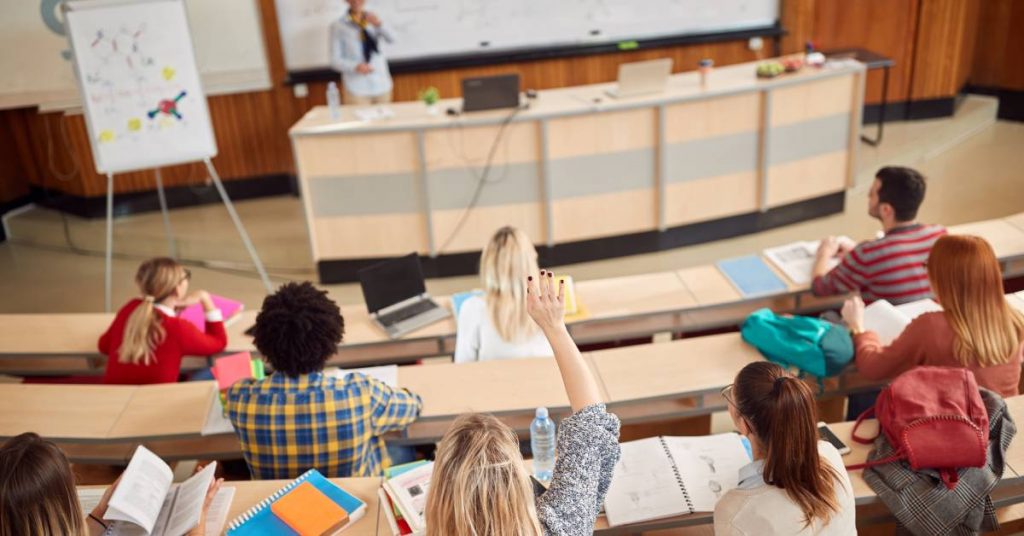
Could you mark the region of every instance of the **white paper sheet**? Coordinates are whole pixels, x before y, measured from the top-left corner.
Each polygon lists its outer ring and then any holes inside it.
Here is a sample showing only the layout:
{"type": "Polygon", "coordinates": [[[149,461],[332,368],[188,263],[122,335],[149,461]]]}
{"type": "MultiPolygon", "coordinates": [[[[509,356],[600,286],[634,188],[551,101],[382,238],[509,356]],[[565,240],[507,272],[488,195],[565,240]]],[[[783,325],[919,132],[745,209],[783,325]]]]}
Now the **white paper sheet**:
{"type": "Polygon", "coordinates": [[[148,533],[152,533],[173,480],[173,474],[169,466],[153,453],[144,447],[139,446],[121,477],[121,481],[111,497],[104,519],[130,522],[141,527],[148,533]]]}
{"type": "Polygon", "coordinates": [[[398,381],[398,365],[385,365],[380,366],[346,369],[335,368],[325,369],[324,374],[328,377],[334,377],[340,379],[344,379],[349,373],[361,373],[367,376],[378,380],[391,387],[397,387],[398,381]]]}

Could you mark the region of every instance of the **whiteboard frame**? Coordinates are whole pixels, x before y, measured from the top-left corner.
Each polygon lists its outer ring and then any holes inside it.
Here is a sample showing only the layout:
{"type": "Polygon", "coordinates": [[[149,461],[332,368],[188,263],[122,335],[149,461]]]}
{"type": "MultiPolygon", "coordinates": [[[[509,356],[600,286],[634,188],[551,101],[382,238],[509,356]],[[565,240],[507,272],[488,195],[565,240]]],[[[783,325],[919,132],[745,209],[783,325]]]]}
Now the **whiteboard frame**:
{"type": "Polygon", "coordinates": [[[205,111],[213,145],[213,153],[188,159],[170,158],[155,158],[152,164],[146,167],[119,169],[104,169],[99,158],[99,152],[90,115],[85,104],[85,92],[81,67],[71,34],[67,15],[69,11],[86,11],[91,9],[113,7],[124,5],[139,5],[149,3],[175,2],[180,4],[185,17],[184,23],[187,30],[192,52],[192,62],[197,74],[199,75],[198,63],[195,54],[195,44],[192,40],[192,31],[188,17],[188,8],[184,0],[61,0],[61,10],[64,15],[65,34],[71,51],[76,81],[82,103],[82,112],[85,119],[87,132],[96,170],[100,174],[112,174],[140,171],[174,165],[200,162],[216,157],[219,151],[209,109],[206,92],[201,76],[196,76],[201,95],[200,104],[205,111]],[[71,1],[88,4],[77,8],[71,5],[71,1]]]}

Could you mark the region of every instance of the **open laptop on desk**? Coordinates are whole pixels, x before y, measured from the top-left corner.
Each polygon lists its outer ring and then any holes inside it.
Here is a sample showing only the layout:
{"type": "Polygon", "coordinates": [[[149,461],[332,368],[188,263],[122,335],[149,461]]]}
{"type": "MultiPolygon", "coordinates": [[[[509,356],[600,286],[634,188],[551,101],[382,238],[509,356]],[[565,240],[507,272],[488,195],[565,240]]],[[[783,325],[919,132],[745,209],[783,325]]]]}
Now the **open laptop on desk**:
{"type": "Polygon", "coordinates": [[[664,91],[671,73],[673,62],[671,57],[653,60],[620,64],[618,70],[617,87],[606,92],[611,98],[621,98],[654,93],[658,93],[664,91]]]}
{"type": "Polygon", "coordinates": [[[520,81],[518,73],[469,78],[462,79],[463,106],[461,112],[472,112],[502,109],[514,109],[520,107],[520,81]]]}
{"type": "Polygon", "coordinates": [[[448,310],[439,306],[426,291],[425,282],[419,257],[414,253],[403,257],[388,260],[359,270],[358,274],[367,308],[373,321],[393,339],[450,316],[448,310]]]}

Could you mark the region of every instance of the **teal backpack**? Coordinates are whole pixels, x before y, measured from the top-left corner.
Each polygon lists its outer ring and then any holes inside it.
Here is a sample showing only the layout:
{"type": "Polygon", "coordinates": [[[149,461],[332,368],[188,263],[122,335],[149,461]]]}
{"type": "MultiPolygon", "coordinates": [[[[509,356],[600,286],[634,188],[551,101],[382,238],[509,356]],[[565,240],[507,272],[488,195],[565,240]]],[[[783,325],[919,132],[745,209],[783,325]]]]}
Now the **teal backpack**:
{"type": "Polygon", "coordinates": [[[795,367],[820,379],[839,374],[853,358],[854,352],[851,336],[845,328],[820,319],[801,316],[779,316],[766,307],[750,314],[740,328],[743,340],[755,347],[769,360],[786,367],[795,367]]]}

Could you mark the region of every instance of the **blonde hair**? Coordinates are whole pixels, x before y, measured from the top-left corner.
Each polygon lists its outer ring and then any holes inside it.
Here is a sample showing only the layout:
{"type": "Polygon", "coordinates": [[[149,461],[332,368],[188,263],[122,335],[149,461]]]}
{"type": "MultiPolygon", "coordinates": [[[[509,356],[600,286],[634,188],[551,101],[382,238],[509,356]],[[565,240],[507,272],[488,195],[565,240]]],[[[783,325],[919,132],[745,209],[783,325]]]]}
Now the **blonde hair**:
{"type": "Polygon", "coordinates": [[[0,447],[0,536],[20,536],[24,535],[55,536],[83,535],[87,533],[75,486],[74,477],[67,459],[58,446],[29,431],[9,440],[0,447]]]}
{"type": "Polygon", "coordinates": [[[542,536],[543,532],[537,515],[531,483],[520,453],[516,434],[507,426],[492,415],[466,414],[457,418],[438,445],[425,511],[427,536],[542,536]]]}
{"type": "Polygon", "coordinates": [[[127,321],[122,342],[118,350],[118,362],[125,364],[138,364],[149,365],[155,362],[154,349],[165,340],[166,333],[162,325],[161,319],[154,306],[174,293],[177,287],[186,277],[185,268],[172,259],[163,257],[148,260],[139,267],[136,274],[135,281],[143,295],[143,300],[130,315],[127,321]]]}
{"type": "Polygon", "coordinates": [[[521,341],[535,332],[537,328],[528,315],[526,309],[526,276],[538,273],[537,253],[528,236],[520,230],[510,227],[503,227],[496,232],[483,250],[480,263],[480,274],[485,294],[485,298],[491,322],[502,339],[508,342],[521,341]]]}
{"type": "Polygon", "coordinates": [[[1024,338],[1024,316],[1009,305],[1004,295],[1002,274],[997,257],[989,243],[980,237],[964,235],[947,235],[936,241],[931,250],[928,261],[928,274],[933,291],[941,303],[946,318],[955,335],[954,356],[965,367],[976,363],[983,367],[1006,363],[1019,348],[1024,338]]]}

